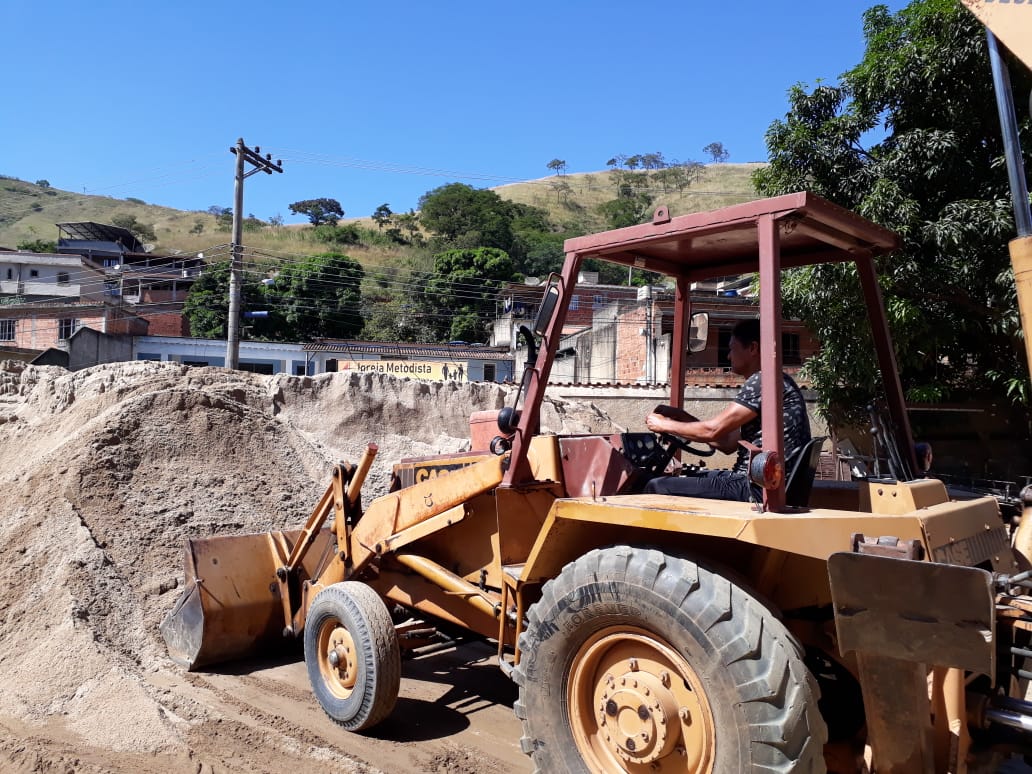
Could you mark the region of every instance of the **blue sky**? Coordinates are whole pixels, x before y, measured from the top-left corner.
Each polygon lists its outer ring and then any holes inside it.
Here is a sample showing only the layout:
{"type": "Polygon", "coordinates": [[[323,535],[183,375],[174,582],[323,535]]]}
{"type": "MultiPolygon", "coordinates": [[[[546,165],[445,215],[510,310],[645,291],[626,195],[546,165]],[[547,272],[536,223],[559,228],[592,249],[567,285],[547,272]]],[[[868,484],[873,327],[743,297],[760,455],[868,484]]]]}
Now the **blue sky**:
{"type": "MultiPolygon", "coordinates": [[[[548,176],[550,159],[564,159],[569,173],[601,170],[613,155],[660,151],[669,159],[707,161],[704,145],[723,142],[732,162],[765,161],[764,131],[787,110],[786,92],[794,83],[832,80],[857,63],[863,52],[861,13],[875,3],[833,0],[792,3],[753,0],[648,4],[604,1],[427,2],[296,4],[261,2],[233,4],[218,0],[53,2],[2,0],[0,11],[6,69],[0,125],[0,173],[32,181],[43,178],[59,188],[189,209],[232,205],[234,158],[227,149],[240,137],[283,160],[284,174],[251,176],[245,187],[244,212],[296,222],[287,205],[302,198],[331,197],[340,201],[348,217],[368,216],[382,202],[399,212],[414,208],[423,192],[458,180],[479,187],[548,176]]],[[[907,3],[887,2],[893,12],[907,3]]]]}

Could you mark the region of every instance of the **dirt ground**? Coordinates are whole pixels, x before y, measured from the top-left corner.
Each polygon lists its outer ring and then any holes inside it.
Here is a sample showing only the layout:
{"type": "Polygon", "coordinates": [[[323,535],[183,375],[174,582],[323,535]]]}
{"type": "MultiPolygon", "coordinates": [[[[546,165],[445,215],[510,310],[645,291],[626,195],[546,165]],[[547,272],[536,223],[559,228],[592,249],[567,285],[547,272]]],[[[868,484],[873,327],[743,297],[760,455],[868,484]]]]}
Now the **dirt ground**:
{"type": "MultiPolygon", "coordinates": [[[[363,491],[369,497],[384,493],[392,461],[407,457],[465,449],[470,412],[504,406],[511,388],[490,384],[461,385],[397,380],[378,374],[335,374],[316,377],[272,377],[151,362],[106,365],[74,373],[7,362],[0,370],[0,629],[0,772],[155,773],[220,774],[224,772],[523,772],[532,768],[518,748],[519,727],[510,709],[516,690],[493,663],[493,650],[483,643],[469,642],[449,651],[405,662],[400,700],[392,717],[368,735],[348,734],[328,720],[311,694],[301,658],[233,664],[215,671],[187,673],[169,661],[157,627],[178,596],[182,581],[182,548],[185,538],[267,531],[301,524],[324,489],[332,464],[339,459],[356,460],[370,441],[381,450],[363,491]]],[[[543,410],[543,425],[560,433],[609,429],[608,419],[588,407],[549,402],[543,410]]]]}

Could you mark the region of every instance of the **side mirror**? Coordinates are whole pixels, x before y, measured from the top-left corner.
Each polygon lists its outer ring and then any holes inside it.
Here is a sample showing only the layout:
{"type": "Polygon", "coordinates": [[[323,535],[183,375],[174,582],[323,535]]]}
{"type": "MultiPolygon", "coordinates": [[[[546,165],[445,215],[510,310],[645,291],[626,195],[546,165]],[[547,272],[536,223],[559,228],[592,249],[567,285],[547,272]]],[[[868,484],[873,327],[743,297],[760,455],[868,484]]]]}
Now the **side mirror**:
{"type": "Polygon", "coordinates": [[[700,312],[692,315],[690,322],[688,350],[693,353],[699,352],[705,349],[708,337],[708,313],[704,312],[700,312]]]}
{"type": "Polygon", "coordinates": [[[550,283],[546,289],[533,326],[533,332],[540,336],[544,335],[553,316],[555,308],[559,299],[559,291],[557,283],[550,283]]]}

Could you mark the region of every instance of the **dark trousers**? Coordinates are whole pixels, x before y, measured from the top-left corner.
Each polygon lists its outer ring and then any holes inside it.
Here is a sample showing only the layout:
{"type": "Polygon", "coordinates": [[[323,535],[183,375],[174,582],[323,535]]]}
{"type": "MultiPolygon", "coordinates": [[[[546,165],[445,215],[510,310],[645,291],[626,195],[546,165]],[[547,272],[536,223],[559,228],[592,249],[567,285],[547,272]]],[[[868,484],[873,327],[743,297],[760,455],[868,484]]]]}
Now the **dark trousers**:
{"type": "Polygon", "coordinates": [[[709,470],[696,475],[682,476],[661,476],[648,481],[643,489],[644,493],[699,497],[704,498],[748,502],[752,493],[752,487],[746,476],[726,470],[709,470]]]}

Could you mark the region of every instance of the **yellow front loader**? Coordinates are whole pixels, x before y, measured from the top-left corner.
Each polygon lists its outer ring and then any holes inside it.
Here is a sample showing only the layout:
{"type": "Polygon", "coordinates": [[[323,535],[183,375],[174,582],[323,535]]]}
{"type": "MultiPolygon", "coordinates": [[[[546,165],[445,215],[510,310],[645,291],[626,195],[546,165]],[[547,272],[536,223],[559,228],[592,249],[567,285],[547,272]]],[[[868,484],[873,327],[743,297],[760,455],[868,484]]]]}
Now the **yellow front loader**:
{"type": "Polygon", "coordinates": [[[810,193],[798,193],[675,218],[660,207],[651,223],[568,240],[563,271],[547,281],[537,319],[521,332],[530,353],[514,406],[472,419],[470,452],[396,462],[391,492],[363,506],[359,491],[376,451],[372,445],[356,466],[340,465],[307,523],[299,531],[190,540],[186,553],[187,586],[162,627],[172,657],[193,670],[301,638],[313,693],[330,717],[350,731],[370,728],[390,714],[399,692],[401,650],[425,644],[433,628],[457,627],[497,644],[499,665],[520,686],[515,711],[523,725],[522,747],[541,771],[633,772],[858,771],[867,757],[879,771],[965,771],[970,758],[1020,743],[1017,726],[1032,725],[1032,711],[1020,692],[1032,626],[1032,600],[1022,593],[1030,578],[991,497],[953,503],[938,480],[913,480],[913,447],[873,263],[898,245],[895,235],[810,193]],[[892,477],[825,486],[813,480],[819,442],[786,467],[780,409],[762,412],[764,447],[751,461],[763,497],[750,504],[640,493],[644,480],[679,468],[675,439],[641,432],[557,437],[538,431],[541,403],[583,260],[604,260],[665,275],[673,285],[670,404],[683,407],[688,347],[706,345],[705,320],[691,310],[690,284],[710,277],[759,272],[764,406],[781,407],[781,352],[780,271],[830,260],[855,262],[867,302],[887,407],[882,444],[892,451],[892,477]]]}
{"type": "MultiPolygon", "coordinates": [[[[1029,751],[1032,705],[1024,701],[1032,644],[1032,565],[1022,547],[1032,545],[1032,515],[1010,536],[992,497],[954,503],[940,481],[915,478],[912,440],[873,262],[898,246],[895,235],[810,193],[799,193],[676,218],[660,207],[651,223],[568,240],[563,271],[549,278],[534,325],[521,331],[530,354],[515,406],[471,418],[471,449],[468,453],[397,461],[391,492],[361,507],[360,489],[377,449],[372,445],[356,466],[341,464],[306,524],[298,531],[192,540],[186,549],[187,588],[161,627],[173,659],[193,670],[301,638],[313,693],[329,716],[349,731],[371,728],[391,713],[399,690],[401,650],[425,644],[436,628],[458,627],[497,644],[499,666],[520,686],[515,711],[523,726],[521,745],[541,772],[969,771],[999,752],[1029,751]],[[644,480],[678,471],[676,440],[648,433],[560,436],[539,433],[540,406],[582,265],[589,258],[663,274],[674,287],[669,404],[683,407],[688,347],[706,343],[705,320],[691,313],[690,283],[723,275],[759,273],[764,445],[749,466],[763,497],[746,504],[640,493],[644,480]],[[786,465],[781,412],[780,272],[787,268],[835,260],[855,263],[868,310],[888,415],[877,424],[892,475],[851,482],[813,483],[819,442],[786,465]]],[[[1027,199],[1015,137],[1007,141],[1019,236],[1011,246],[1025,330],[1032,319],[1032,252],[1027,199]]],[[[1032,60],[1032,3],[964,0],[1018,58],[1032,60]]],[[[1006,92],[1005,71],[990,33],[998,92],[1006,92]]]]}

